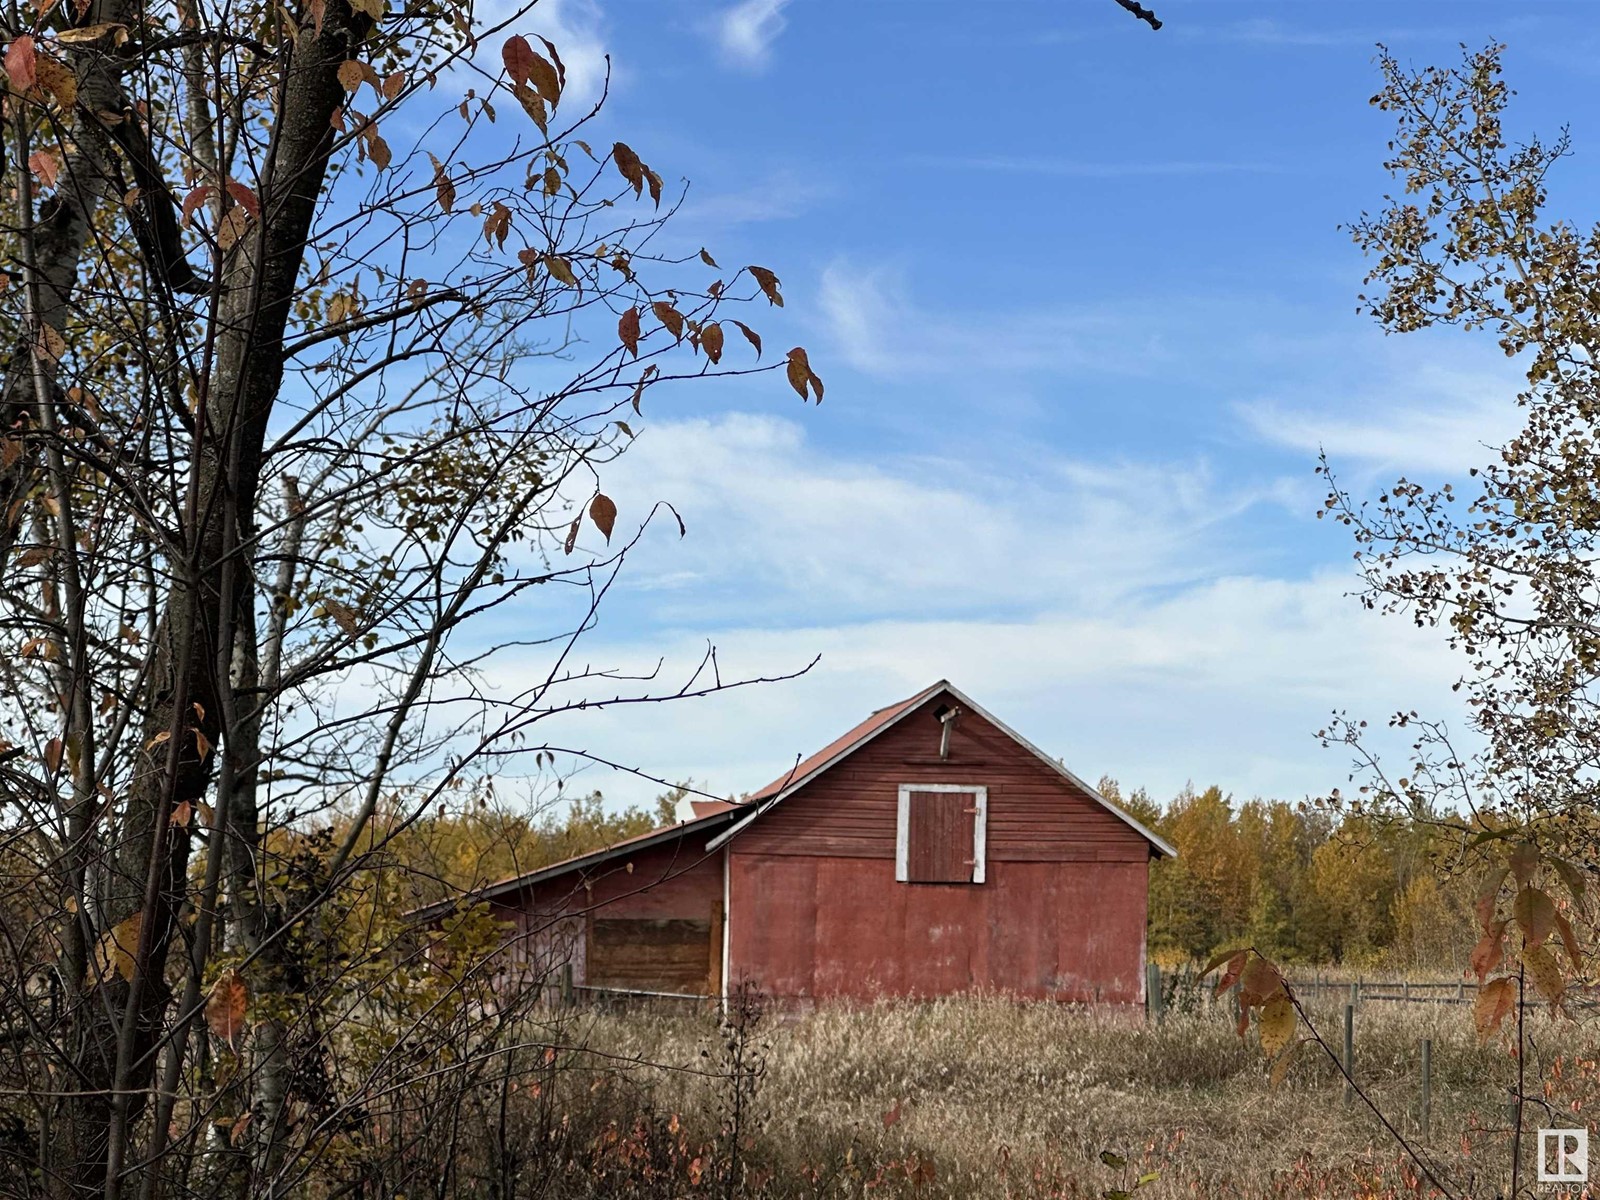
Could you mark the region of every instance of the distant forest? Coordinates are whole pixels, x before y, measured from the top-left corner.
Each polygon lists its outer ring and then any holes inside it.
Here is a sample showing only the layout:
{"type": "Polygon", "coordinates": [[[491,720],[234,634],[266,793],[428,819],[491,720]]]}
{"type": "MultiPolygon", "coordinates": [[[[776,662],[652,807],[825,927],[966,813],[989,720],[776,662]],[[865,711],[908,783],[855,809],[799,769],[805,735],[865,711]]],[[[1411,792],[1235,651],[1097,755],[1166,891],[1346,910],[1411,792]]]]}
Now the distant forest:
{"type": "Polygon", "coordinates": [[[1463,971],[1476,936],[1472,915],[1478,880],[1440,873],[1435,860],[1448,855],[1461,836],[1438,825],[1333,812],[1321,806],[1255,799],[1237,804],[1218,788],[1186,789],[1165,806],[1142,790],[1124,793],[1115,780],[1102,779],[1099,790],[1174,845],[1179,857],[1152,865],[1149,938],[1151,957],[1168,965],[1206,956],[1227,945],[1253,945],[1269,956],[1288,962],[1463,971]]]}

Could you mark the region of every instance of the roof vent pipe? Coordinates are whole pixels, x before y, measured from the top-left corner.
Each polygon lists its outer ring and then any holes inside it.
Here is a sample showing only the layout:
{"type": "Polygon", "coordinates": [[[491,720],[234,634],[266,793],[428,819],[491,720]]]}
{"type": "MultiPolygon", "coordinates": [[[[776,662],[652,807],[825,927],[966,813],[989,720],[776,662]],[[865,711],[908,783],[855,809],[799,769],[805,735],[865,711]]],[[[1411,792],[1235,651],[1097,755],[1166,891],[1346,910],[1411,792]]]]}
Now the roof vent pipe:
{"type": "Polygon", "coordinates": [[[944,708],[935,711],[941,726],[939,754],[940,760],[946,760],[948,756],[951,730],[956,719],[960,714],[960,709],[956,707],[944,708]]]}

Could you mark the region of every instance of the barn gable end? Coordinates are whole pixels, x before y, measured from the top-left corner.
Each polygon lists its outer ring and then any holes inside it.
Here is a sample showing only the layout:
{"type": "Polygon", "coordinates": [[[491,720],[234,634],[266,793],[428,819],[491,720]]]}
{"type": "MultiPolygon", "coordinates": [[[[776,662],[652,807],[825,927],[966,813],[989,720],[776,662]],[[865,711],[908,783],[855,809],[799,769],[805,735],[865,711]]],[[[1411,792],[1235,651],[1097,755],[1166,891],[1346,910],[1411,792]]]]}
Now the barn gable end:
{"type": "Polygon", "coordinates": [[[1033,750],[986,715],[956,701],[948,689],[938,689],[848,753],[760,803],[762,807],[710,841],[710,848],[737,842],[740,852],[894,858],[899,786],[920,784],[986,787],[989,793],[988,854],[991,861],[1147,861],[1152,855],[1171,852],[1166,843],[1145,832],[1081,782],[1046,764],[1033,750]],[[939,758],[940,730],[933,711],[952,702],[964,710],[953,722],[946,759],[939,758]]]}
{"type": "MultiPolygon", "coordinates": [[[[1142,1001],[1148,860],[1168,847],[947,685],[938,685],[896,710],[888,722],[866,723],[867,735],[770,790],[761,807],[710,842],[729,850],[729,969],[732,979],[751,978],[771,994],[801,996],[935,995],[980,988],[1061,1000],[1142,1001]],[[970,882],[920,882],[910,862],[904,796],[934,798],[941,792],[961,796],[960,805],[938,805],[939,831],[955,820],[975,822],[956,830],[962,852],[980,856],[970,882]],[[945,737],[940,715],[959,709],[945,737]]],[[[943,879],[948,863],[931,870],[943,879]]]]}

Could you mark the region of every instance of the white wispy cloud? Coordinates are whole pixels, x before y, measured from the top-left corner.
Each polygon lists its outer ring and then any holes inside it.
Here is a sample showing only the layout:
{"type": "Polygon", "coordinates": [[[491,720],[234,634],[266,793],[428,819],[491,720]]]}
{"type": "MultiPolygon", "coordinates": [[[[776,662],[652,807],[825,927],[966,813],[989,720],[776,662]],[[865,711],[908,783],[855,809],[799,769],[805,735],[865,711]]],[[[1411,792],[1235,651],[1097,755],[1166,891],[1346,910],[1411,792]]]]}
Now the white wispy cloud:
{"type": "Polygon", "coordinates": [[[804,173],[786,168],[771,172],[742,188],[720,192],[691,189],[687,201],[675,218],[674,228],[680,232],[686,227],[721,229],[731,226],[792,219],[803,215],[819,204],[837,196],[837,187],[814,172],[804,173]]]}
{"type": "MultiPolygon", "coordinates": [[[[1101,311],[1069,307],[1011,312],[969,312],[928,307],[914,300],[900,275],[890,268],[837,261],[824,270],[820,281],[818,305],[841,356],[855,369],[879,376],[939,375],[953,368],[976,371],[1016,372],[1050,368],[1105,367],[1102,339],[1115,323],[1101,311]]],[[[1149,361],[1136,356],[1122,356],[1124,366],[1149,361]]]]}
{"type": "MultiPolygon", "coordinates": [[[[844,458],[811,442],[796,422],[749,414],[651,425],[602,481],[629,519],[662,498],[679,507],[690,531],[681,542],[671,521],[628,568],[630,581],[580,659],[645,673],[663,661],[662,686],[675,685],[714,642],[723,679],[796,670],[820,654],[821,663],[802,679],[687,703],[577,715],[542,730],[555,744],[635,764],[664,779],[691,777],[724,794],[754,788],[877,707],[946,675],[1086,777],[1104,773],[1169,794],[1191,778],[1240,791],[1294,797],[1344,784],[1347,762],[1317,747],[1313,735],[1337,706],[1381,721],[1399,707],[1455,713],[1449,685],[1457,665],[1433,633],[1368,613],[1344,594],[1357,584],[1346,566],[1277,579],[1257,559],[1251,514],[1281,500],[1275,480],[1240,481],[1199,461],[1115,463],[1052,457],[990,464],[908,457],[844,458]]],[[[584,781],[618,799],[647,800],[655,786],[597,771],[584,781]]],[[[507,690],[539,670],[531,657],[497,669],[507,690]]]]}
{"type": "MultiPolygon", "coordinates": [[[[1168,797],[1190,780],[1239,792],[1293,798],[1346,786],[1350,763],[1341,752],[1320,749],[1314,736],[1335,709],[1350,710],[1380,727],[1391,712],[1414,708],[1458,720],[1461,714],[1448,689],[1458,665],[1429,632],[1366,612],[1345,594],[1352,581],[1339,571],[1297,580],[1232,575],[1104,610],[1035,612],[1012,618],[862,621],[769,630],[758,625],[689,631],[649,640],[589,642],[583,659],[645,671],[664,661],[662,687],[674,686],[713,641],[722,679],[771,675],[821,661],[804,677],[686,703],[574,716],[541,731],[560,745],[643,767],[660,778],[693,778],[720,795],[753,790],[875,709],[946,676],[1082,776],[1110,775],[1168,797]]],[[[645,800],[658,789],[623,775],[595,772],[589,782],[617,800],[645,800]]]]}
{"type": "Polygon", "coordinates": [[[1241,485],[1217,474],[1203,458],[1177,462],[1083,461],[1052,454],[994,464],[930,456],[849,458],[827,454],[809,441],[801,424],[773,416],[735,415],[647,425],[628,452],[605,472],[604,487],[628,513],[643,514],[657,499],[672,502],[691,530],[690,538],[648,542],[630,568],[631,586],[653,590],[652,606],[740,624],[754,596],[771,623],[1004,611],[1059,605],[1088,608],[1110,604],[1134,591],[1202,581],[1226,565],[1243,571],[1253,563],[1253,546],[1229,531],[1228,524],[1253,507],[1281,503],[1277,482],[1241,485]]]}
{"type": "Polygon", "coordinates": [[[1241,403],[1237,409],[1248,429],[1268,442],[1312,454],[1325,450],[1335,466],[1359,471],[1364,479],[1407,471],[1451,475],[1496,460],[1497,451],[1519,428],[1522,414],[1513,401],[1522,383],[1515,366],[1496,355],[1465,353],[1459,346],[1448,352],[1412,343],[1405,354],[1378,355],[1368,377],[1341,394],[1323,394],[1312,399],[1298,393],[1241,403]]]}
{"type": "Polygon", "coordinates": [[[760,69],[769,63],[773,44],[786,27],[787,21],[784,12],[790,0],[740,0],[717,15],[713,27],[716,43],[725,61],[747,69],[760,69]]]}

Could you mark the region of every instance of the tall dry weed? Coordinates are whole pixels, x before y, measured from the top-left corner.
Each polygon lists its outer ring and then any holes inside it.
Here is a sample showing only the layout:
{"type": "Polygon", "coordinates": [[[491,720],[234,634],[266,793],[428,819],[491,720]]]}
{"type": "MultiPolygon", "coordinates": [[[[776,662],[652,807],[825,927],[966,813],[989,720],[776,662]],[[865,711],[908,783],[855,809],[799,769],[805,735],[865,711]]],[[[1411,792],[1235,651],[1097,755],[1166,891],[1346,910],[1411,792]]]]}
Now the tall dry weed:
{"type": "MultiPolygon", "coordinates": [[[[1100,1196],[1156,1171],[1148,1196],[1419,1195],[1427,1190],[1402,1152],[1364,1107],[1346,1104],[1339,1071],[1321,1055],[1304,1054],[1282,1088],[1270,1090],[1257,1051],[1239,1041],[1225,1008],[1206,1006],[1152,1025],[1127,1012],[1018,1002],[992,996],[862,1006],[830,1005],[771,1021],[766,1031],[760,1129],[750,1131],[746,1152],[750,1185],[771,1196],[1043,1197],[1100,1196]]],[[[1370,1003],[1358,1010],[1355,1032],[1357,1078],[1403,1135],[1419,1141],[1420,1042],[1433,1044],[1432,1136],[1424,1148],[1450,1180],[1481,1195],[1504,1181],[1505,1101],[1515,1067],[1504,1045],[1479,1046],[1464,1007],[1370,1003]]],[[[694,1135],[715,1142],[724,1081],[693,1069],[719,1035],[711,1015],[634,1010],[588,1017],[585,1044],[609,1056],[597,1071],[627,1075],[630,1096],[679,1117],[694,1135]]],[[[1530,1016],[1531,1068],[1561,1076],[1548,1113],[1586,1103],[1600,1046],[1587,1025],[1530,1016]]],[[[1342,1041],[1342,1006],[1325,1003],[1310,1010],[1331,1046],[1342,1041]]]]}

